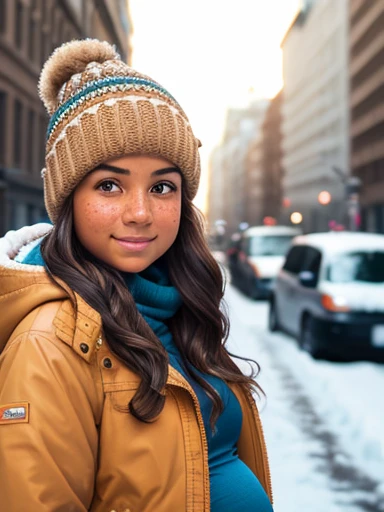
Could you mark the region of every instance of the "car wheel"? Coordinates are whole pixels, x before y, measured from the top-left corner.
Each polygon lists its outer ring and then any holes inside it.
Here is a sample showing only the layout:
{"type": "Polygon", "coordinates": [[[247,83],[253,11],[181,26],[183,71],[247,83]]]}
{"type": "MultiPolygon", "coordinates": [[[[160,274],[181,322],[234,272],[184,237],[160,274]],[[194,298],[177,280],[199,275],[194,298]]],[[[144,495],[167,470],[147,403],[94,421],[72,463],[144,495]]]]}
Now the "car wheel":
{"type": "Polygon", "coordinates": [[[276,308],[275,301],[271,299],[269,308],[268,325],[269,331],[274,332],[280,330],[277,311],[276,308]]]}
{"type": "Polygon", "coordinates": [[[301,349],[307,352],[315,359],[321,359],[325,357],[324,351],[316,347],[316,345],[313,334],[312,325],[312,318],[308,315],[303,319],[301,331],[299,340],[299,344],[301,349]]]}

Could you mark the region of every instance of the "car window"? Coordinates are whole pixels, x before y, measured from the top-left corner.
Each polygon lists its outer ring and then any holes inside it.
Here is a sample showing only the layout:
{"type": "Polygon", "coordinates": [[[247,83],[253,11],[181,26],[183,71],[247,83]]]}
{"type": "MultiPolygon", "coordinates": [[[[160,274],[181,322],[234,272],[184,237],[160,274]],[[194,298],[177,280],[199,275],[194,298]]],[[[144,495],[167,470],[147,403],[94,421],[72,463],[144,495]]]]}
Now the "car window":
{"type": "Polygon", "coordinates": [[[306,246],[293,246],[290,250],[287,256],[283,269],[294,274],[298,274],[302,269],[303,264],[304,260],[304,257],[306,246]]]}
{"type": "Polygon", "coordinates": [[[247,254],[251,256],[285,256],[290,246],[293,236],[291,235],[271,235],[267,236],[252,236],[248,238],[249,245],[247,254]]]}
{"type": "Polygon", "coordinates": [[[384,283],[384,252],[380,251],[372,252],[355,251],[355,252],[339,254],[329,264],[326,271],[326,280],[336,283],[365,282],[374,283],[384,283]]]}
{"type": "Polygon", "coordinates": [[[300,271],[308,271],[312,272],[316,275],[318,275],[320,267],[321,259],[321,252],[313,247],[307,246],[305,250],[303,257],[303,264],[300,271]]]}

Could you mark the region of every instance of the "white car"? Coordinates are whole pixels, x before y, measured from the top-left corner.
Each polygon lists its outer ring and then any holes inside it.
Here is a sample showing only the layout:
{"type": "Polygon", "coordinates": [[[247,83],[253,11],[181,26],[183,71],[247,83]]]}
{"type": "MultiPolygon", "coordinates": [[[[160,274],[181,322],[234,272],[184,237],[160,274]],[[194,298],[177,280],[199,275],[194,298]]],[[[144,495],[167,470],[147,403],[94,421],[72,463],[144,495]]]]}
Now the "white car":
{"type": "Polygon", "coordinates": [[[384,361],[384,235],[364,233],[340,232],[332,232],[305,235],[296,237],[278,276],[270,299],[269,328],[273,331],[281,329],[297,337],[301,346],[315,357],[323,357],[347,360],[358,359],[372,359],[384,361]]]}
{"type": "Polygon", "coordinates": [[[235,246],[230,248],[227,253],[228,257],[228,264],[231,274],[232,284],[249,296],[253,298],[266,298],[269,296],[273,281],[282,265],[287,251],[293,238],[302,232],[297,228],[286,226],[255,226],[247,229],[239,236],[235,246]]]}

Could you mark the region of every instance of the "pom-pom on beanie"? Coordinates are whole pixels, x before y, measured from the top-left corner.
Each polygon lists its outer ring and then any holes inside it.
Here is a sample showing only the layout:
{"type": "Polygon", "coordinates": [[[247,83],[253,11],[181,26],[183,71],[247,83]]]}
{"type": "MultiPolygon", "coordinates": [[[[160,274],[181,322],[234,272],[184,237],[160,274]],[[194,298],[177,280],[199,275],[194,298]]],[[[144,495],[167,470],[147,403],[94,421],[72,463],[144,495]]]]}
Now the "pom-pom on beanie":
{"type": "Polygon", "coordinates": [[[39,82],[39,94],[51,118],[48,126],[45,165],[43,170],[45,203],[50,219],[55,223],[63,203],[87,173],[100,164],[110,159],[131,154],[143,154],[163,157],[178,167],[182,171],[184,187],[189,198],[193,199],[197,191],[200,175],[199,140],[195,138],[186,115],[180,106],[170,93],[151,78],[136,71],[122,61],[112,45],[92,39],[67,42],[55,50],[43,67],[39,82]]]}

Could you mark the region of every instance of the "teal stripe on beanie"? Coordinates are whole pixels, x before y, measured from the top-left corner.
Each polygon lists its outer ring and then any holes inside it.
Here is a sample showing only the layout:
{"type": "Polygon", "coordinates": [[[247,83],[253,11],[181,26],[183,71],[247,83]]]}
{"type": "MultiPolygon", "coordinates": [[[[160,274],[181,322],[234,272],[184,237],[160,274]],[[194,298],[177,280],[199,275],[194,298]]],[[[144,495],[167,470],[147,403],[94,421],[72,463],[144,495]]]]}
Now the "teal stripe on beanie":
{"type": "Polygon", "coordinates": [[[77,93],[58,108],[50,120],[47,131],[47,140],[50,135],[61,119],[67,115],[68,111],[71,111],[78,107],[81,103],[90,97],[100,96],[106,93],[115,92],[119,90],[123,91],[127,91],[131,89],[137,90],[142,89],[146,91],[156,91],[167,96],[178,105],[179,105],[172,95],[165,89],[155,82],[150,80],[132,76],[124,76],[120,77],[110,77],[91,82],[89,85],[77,93]]]}

